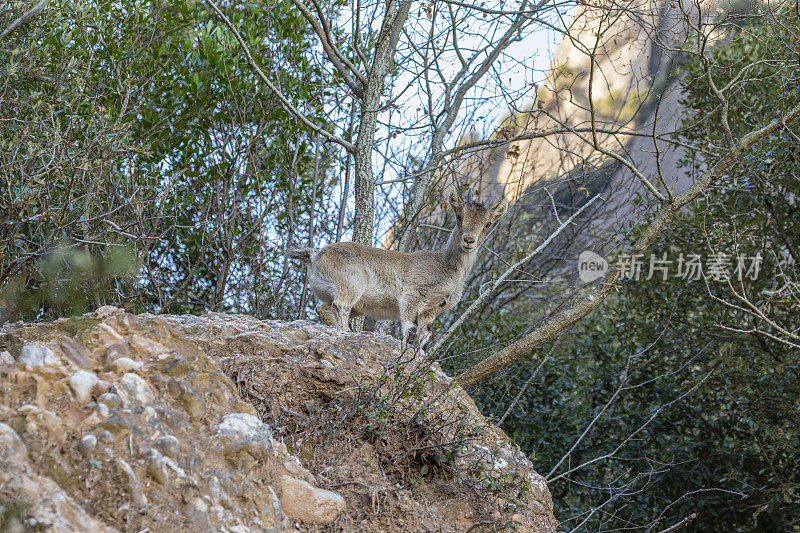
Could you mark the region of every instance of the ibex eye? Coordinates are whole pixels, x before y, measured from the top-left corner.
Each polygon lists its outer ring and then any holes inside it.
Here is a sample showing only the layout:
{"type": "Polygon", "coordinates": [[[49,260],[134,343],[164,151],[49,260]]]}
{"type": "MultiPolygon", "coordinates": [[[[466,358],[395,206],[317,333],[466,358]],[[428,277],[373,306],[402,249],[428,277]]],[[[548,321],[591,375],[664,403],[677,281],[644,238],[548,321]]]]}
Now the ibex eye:
{"type": "Polygon", "coordinates": [[[492,225],[492,223],[487,223],[485,227],[487,229],[491,227],[492,225]]]}

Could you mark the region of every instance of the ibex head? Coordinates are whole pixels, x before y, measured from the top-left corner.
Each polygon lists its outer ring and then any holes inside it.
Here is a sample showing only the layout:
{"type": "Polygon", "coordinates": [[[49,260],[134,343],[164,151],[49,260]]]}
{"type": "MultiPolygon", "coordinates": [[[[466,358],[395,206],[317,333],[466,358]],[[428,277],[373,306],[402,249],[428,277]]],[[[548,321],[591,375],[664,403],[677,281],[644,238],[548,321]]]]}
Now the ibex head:
{"type": "Polygon", "coordinates": [[[471,189],[470,189],[467,202],[463,202],[458,192],[454,188],[450,194],[450,203],[456,216],[457,225],[455,229],[455,235],[459,240],[459,245],[463,251],[471,251],[479,246],[494,223],[504,215],[508,207],[508,202],[504,198],[490,207],[491,197],[483,203],[473,202],[471,189]]]}

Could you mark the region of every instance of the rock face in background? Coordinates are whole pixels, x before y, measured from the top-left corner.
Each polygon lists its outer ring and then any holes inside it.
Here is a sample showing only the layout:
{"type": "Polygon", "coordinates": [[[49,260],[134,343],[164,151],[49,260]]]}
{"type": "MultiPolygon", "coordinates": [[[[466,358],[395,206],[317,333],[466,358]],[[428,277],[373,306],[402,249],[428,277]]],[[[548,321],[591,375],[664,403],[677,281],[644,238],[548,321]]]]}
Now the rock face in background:
{"type": "MultiPolygon", "coordinates": [[[[545,79],[509,107],[515,111],[499,123],[487,141],[498,143],[489,148],[468,148],[443,176],[438,193],[445,199],[452,185],[472,187],[479,199],[506,197],[511,204],[508,242],[493,242],[493,250],[499,254],[511,254],[525,247],[529,239],[537,241],[550,234],[562,221],[597,193],[604,199],[596,202],[577,219],[580,226],[569,238],[572,243],[534,259],[529,266],[533,271],[551,258],[564,258],[553,275],[576,282],[575,262],[586,248],[603,255],[618,249],[619,242],[635,223],[652,214],[658,203],[626,165],[592,147],[592,108],[600,148],[621,155],[655,186],[679,194],[691,186],[694,179],[685,163],[690,162],[694,174],[702,169],[701,156],[675,143],[672,133],[679,130],[688,112],[682,102],[679,65],[684,58],[683,50],[695,43],[689,39],[700,7],[705,22],[717,20],[725,13],[747,9],[743,0],[712,2],[633,0],[629,2],[579,2],[566,26],[570,36],[563,38],[554,55],[545,79]]],[[[422,218],[432,225],[442,225],[445,212],[437,203],[422,218]]],[[[443,241],[448,233],[438,232],[428,239],[443,241]]],[[[711,45],[722,35],[709,37],[711,45]]],[[[476,139],[462,139],[467,144],[476,139]]]]}
{"type": "MultiPolygon", "coordinates": [[[[547,78],[534,90],[536,103],[531,108],[511,117],[496,130],[495,139],[510,139],[518,135],[576,128],[590,128],[594,106],[599,145],[611,151],[622,153],[649,179],[657,183],[656,144],[649,134],[664,135],[679,128],[686,111],[682,105],[677,69],[679,54],[691,32],[685,14],[697,18],[697,6],[686,1],[662,2],[635,0],[624,4],[624,9],[605,2],[578,5],[569,26],[570,38],[562,41],[553,58],[547,78]],[[594,65],[591,106],[589,97],[590,65],[594,65]],[[631,132],[641,136],[624,135],[620,132],[631,132]]],[[[594,216],[607,217],[603,224],[628,221],[635,214],[629,200],[645,191],[629,169],[595,150],[585,141],[591,139],[591,133],[584,131],[581,138],[575,133],[563,133],[505,144],[497,149],[477,152],[458,168],[459,180],[464,183],[480,183],[485,192],[527,202],[539,200],[522,196],[555,179],[573,178],[576,189],[579,185],[592,192],[603,192],[607,201],[605,213],[594,216]]],[[[659,164],[667,186],[677,193],[686,189],[692,182],[679,162],[688,152],[661,139],[657,143],[659,164]]],[[[709,2],[699,2],[708,19],[732,9],[731,2],[715,3],[709,15],[709,2]]]]}
{"type": "Polygon", "coordinates": [[[113,308],[102,308],[94,314],[42,324],[7,324],[0,332],[0,528],[28,527],[51,531],[137,531],[146,530],[247,531],[324,530],[365,531],[463,531],[480,522],[479,530],[512,523],[522,531],[554,531],[556,525],[547,486],[518,448],[481,416],[470,398],[437,368],[412,357],[400,358],[397,341],[381,335],[346,333],[308,322],[259,321],[245,316],[134,316],[113,308]]]}

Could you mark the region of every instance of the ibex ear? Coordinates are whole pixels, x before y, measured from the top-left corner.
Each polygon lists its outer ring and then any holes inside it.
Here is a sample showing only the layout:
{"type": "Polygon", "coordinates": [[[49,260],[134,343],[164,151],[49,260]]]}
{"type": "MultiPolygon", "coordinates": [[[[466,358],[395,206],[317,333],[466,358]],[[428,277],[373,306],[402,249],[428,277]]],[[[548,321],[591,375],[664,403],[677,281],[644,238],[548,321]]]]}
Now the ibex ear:
{"type": "Polygon", "coordinates": [[[500,219],[506,212],[508,208],[508,200],[504,198],[498,202],[490,211],[491,216],[493,217],[493,221],[500,219]]]}
{"type": "Polygon", "coordinates": [[[450,203],[455,213],[458,214],[460,213],[463,207],[463,201],[460,196],[456,188],[453,188],[450,192],[450,203]]]}

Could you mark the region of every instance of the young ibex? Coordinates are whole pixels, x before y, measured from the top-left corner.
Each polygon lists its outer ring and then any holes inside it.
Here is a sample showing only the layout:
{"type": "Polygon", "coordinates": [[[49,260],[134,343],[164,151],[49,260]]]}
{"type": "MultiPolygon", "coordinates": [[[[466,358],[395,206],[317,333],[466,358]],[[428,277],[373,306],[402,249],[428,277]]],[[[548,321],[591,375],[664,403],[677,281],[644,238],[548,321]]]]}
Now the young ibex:
{"type": "Polygon", "coordinates": [[[287,257],[309,263],[309,284],[314,294],[323,303],[316,308],[319,316],[327,325],[348,331],[350,317],[367,315],[377,320],[400,320],[403,346],[407,345],[411,330],[416,328],[416,341],[421,347],[428,340],[429,326],[436,316],[453,307],[461,299],[465,280],[474,263],[478,248],[493,224],[505,214],[508,204],[504,198],[492,206],[472,201],[471,190],[466,204],[454,189],[450,196],[450,203],[456,216],[456,225],[443,249],[408,253],[381,249],[350,242],[333,243],[319,250],[311,248],[295,248],[287,251],[287,257]]]}

